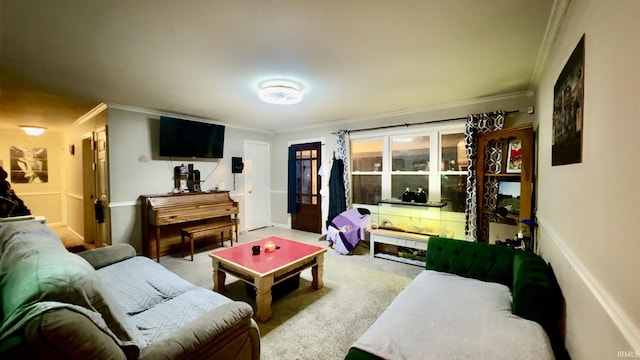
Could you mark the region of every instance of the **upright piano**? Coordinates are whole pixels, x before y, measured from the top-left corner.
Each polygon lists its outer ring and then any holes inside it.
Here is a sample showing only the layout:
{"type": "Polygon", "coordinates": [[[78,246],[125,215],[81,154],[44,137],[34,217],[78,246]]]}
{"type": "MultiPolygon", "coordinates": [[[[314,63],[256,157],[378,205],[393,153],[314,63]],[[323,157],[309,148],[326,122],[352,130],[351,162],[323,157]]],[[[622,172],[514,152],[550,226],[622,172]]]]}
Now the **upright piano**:
{"type": "Polygon", "coordinates": [[[176,232],[176,228],[209,222],[227,220],[235,223],[235,235],[237,240],[239,223],[238,215],[239,211],[238,203],[231,199],[228,191],[213,191],[211,192],[199,192],[175,194],[147,195],[141,196],[142,211],[142,238],[144,255],[151,257],[155,256],[158,262],[160,256],[169,253],[171,243],[162,244],[168,240],[163,238],[161,232],[176,232]]]}

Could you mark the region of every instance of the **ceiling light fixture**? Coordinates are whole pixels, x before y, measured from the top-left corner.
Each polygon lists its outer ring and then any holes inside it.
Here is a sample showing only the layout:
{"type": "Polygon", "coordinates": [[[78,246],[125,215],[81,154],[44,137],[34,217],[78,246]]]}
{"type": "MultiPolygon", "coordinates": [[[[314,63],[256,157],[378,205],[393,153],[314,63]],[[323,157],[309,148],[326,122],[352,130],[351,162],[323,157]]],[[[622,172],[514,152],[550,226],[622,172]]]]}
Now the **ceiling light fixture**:
{"type": "Polygon", "coordinates": [[[302,101],[303,95],[299,84],[290,81],[280,80],[270,80],[272,81],[267,81],[261,84],[259,91],[259,96],[262,101],[272,104],[285,105],[289,105],[298,103],[302,101]]]}
{"type": "Polygon", "coordinates": [[[20,128],[27,134],[31,136],[38,136],[44,133],[46,129],[45,127],[34,126],[26,125],[19,125],[20,128]]]}

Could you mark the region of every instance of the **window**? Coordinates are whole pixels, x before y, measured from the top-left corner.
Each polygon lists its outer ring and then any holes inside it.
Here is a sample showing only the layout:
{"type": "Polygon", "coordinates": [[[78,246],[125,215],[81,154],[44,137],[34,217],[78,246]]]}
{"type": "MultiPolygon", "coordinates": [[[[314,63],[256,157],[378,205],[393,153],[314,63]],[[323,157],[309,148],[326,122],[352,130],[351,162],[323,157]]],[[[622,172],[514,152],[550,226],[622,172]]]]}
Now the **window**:
{"type": "Polygon", "coordinates": [[[318,154],[317,150],[313,149],[311,150],[300,150],[296,151],[296,177],[297,183],[296,188],[296,192],[298,196],[298,203],[315,205],[318,203],[317,178],[317,172],[318,154]]]}
{"type": "Polygon", "coordinates": [[[428,201],[447,201],[446,211],[464,212],[466,188],[466,175],[467,163],[464,145],[464,123],[406,129],[383,135],[376,133],[351,135],[351,150],[352,200],[353,204],[375,205],[381,200],[391,198],[400,198],[407,187],[414,192],[420,188],[428,194],[428,201]]]}
{"type": "Polygon", "coordinates": [[[430,135],[411,136],[409,135],[390,136],[391,148],[392,167],[391,178],[391,197],[397,198],[401,198],[402,193],[408,188],[414,191],[421,189],[428,194],[429,182],[430,148],[430,135]]]}
{"type": "Polygon", "coordinates": [[[364,204],[377,204],[381,199],[381,191],[382,187],[381,180],[381,175],[383,159],[383,138],[365,139],[357,141],[351,143],[352,179],[352,202],[364,204]]]}
{"type": "Polygon", "coordinates": [[[440,144],[441,161],[440,176],[440,189],[441,201],[448,203],[444,209],[455,212],[465,212],[467,170],[468,164],[463,133],[452,133],[450,134],[442,134],[440,144]]]}

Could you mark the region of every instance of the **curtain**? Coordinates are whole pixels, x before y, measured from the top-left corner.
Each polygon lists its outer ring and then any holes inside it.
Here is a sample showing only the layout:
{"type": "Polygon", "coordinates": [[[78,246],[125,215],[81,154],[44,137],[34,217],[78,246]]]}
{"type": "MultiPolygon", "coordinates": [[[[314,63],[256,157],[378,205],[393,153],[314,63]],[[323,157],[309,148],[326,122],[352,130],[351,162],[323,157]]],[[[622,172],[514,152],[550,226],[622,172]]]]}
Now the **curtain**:
{"type": "Polygon", "coordinates": [[[289,146],[288,159],[288,175],[287,208],[287,213],[293,214],[297,212],[297,189],[296,166],[296,152],[294,146],[289,146]]]}
{"type": "Polygon", "coordinates": [[[348,148],[348,143],[346,139],[348,132],[345,130],[339,130],[337,133],[338,138],[337,141],[337,148],[338,156],[343,162],[344,170],[343,175],[344,193],[346,208],[351,204],[350,197],[350,182],[348,164],[349,164],[348,157],[349,153],[348,148]]]}
{"type": "Polygon", "coordinates": [[[350,202],[349,199],[349,176],[347,164],[347,149],[346,138],[347,132],[344,130],[340,130],[335,134],[338,136],[337,143],[337,152],[338,158],[335,157],[335,152],[329,179],[329,209],[327,221],[327,229],[333,219],[338,215],[346,210],[350,202]]]}
{"type": "Polygon", "coordinates": [[[477,154],[477,138],[478,134],[504,129],[505,114],[504,110],[491,113],[475,114],[469,115],[466,122],[465,135],[465,146],[467,157],[469,163],[468,168],[466,192],[465,217],[466,222],[465,229],[465,236],[468,241],[477,241],[477,227],[481,225],[477,223],[477,201],[478,187],[476,173],[476,168],[480,164],[476,164],[477,154]]]}

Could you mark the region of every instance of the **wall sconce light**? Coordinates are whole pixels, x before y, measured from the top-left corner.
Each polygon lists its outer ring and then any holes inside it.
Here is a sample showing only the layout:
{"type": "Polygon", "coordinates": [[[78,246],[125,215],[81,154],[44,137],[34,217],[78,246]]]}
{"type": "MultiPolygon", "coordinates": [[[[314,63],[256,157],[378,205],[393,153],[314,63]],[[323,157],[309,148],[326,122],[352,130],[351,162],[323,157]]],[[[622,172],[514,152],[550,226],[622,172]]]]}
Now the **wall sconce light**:
{"type": "Polygon", "coordinates": [[[31,136],[38,136],[44,133],[46,129],[45,127],[34,126],[26,125],[19,125],[20,128],[27,134],[31,136]]]}

